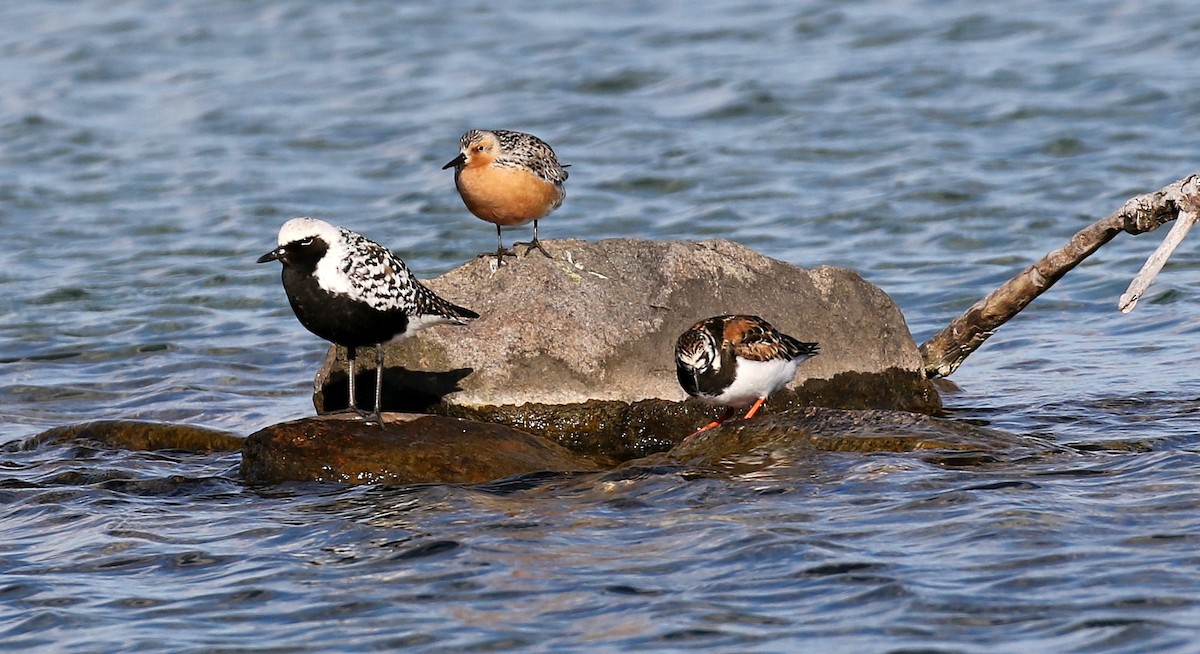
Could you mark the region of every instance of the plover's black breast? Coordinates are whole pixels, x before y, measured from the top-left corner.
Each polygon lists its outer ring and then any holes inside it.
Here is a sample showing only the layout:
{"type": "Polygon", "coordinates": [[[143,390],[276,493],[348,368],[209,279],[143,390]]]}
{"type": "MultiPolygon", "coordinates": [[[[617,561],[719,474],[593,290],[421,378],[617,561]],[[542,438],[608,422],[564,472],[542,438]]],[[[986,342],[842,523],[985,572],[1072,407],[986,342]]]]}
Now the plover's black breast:
{"type": "Polygon", "coordinates": [[[387,342],[406,333],[409,325],[409,315],[404,306],[383,310],[343,293],[335,293],[322,289],[313,275],[285,268],[283,275],[283,285],[292,308],[302,325],[316,335],[333,343],[347,347],[367,346],[387,342]]]}

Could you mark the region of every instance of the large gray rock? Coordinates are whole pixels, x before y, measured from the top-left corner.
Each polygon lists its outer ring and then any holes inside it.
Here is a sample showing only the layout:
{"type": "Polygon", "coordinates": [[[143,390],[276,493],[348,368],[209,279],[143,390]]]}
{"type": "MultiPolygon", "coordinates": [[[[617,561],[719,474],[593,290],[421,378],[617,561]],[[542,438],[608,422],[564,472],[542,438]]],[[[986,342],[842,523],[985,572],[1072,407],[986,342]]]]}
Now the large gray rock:
{"type": "MultiPolygon", "coordinates": [[[[555,438],[569,447],[627,458],[666,448],[717,411],[687,402],[674,376],[673,345],[679,334],[700,318],[727,313],[754,313],[801,340],[820,342],[821,354],[801,364],[795,381],[768,404],[768,410],[811,404],[849,408],[878,408],[930,411],[941,407],[935,390],[921,376],[921,359],[900,310],[884,292],[850,270],[826,266],[805,270],[728,241],[682,242],[617,239],[592,242],[573,240],[543,241],[554,259],[532,252],[494,270],[494,259],[477,259],[427,283],[440,295],[481,315],[468,327],[435,327],[387,348],[384,408],[449,414],[499,422],[555,438]]],[[[318,376],[314,402],[320,412],[346,406],[344,355],[334,348],[318,376]]],[[[359,404],[371,406],[374,378],[370,356],[360,356],[359,404]]]]}

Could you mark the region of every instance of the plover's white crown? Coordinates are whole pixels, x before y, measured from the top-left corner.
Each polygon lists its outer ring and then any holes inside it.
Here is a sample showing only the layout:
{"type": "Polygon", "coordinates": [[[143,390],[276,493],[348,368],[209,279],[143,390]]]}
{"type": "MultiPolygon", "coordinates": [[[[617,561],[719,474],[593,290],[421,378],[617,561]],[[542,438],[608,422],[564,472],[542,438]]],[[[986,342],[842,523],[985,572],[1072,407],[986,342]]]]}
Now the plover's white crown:
{"type": "Polygon", "coordinates": [[[340,237],[340,228],[322,220],[310,217],[297,217],[289,220],[281,226],[278,236],[278,245],[285,245],[311,237],[319,237],[331,245],[340,237]]]}
{"type": "Polygon", "coordinates": [[[330,293],[342,294],[380,310],[403,309],[411,316],[438,314],[436,303],[431,301],[432,293],[420,285],[406,265],[383,246],[357,233],[312,217],[298,217],[287,221],[280,229],[278,240],[281,246],[311,238],[318,238],[326,243],[328,250],[316,266],[314,277],[321,288],[330,293]]]}

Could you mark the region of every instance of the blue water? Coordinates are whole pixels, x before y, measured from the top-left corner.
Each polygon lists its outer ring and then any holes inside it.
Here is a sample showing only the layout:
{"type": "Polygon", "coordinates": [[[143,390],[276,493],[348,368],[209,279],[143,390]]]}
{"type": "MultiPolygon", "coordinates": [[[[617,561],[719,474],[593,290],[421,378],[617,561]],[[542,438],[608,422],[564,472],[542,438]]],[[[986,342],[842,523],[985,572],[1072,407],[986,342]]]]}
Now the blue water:
{"type": "MultiPolygon", "coordinates": [[[[423,277],[442,273],[494,246],[494,230],[465,212],[442,165],[456,154],[458,136],[472,126],[534,131],[572,165],[565,206],[541,224],[541,237],[729,238],[796,264],[854,267],[897,299],[919,343],[1009,276],[1128,199],[1195,172],[1200,112],[1200,21],[1189,2],[923,2],[571,3],[213,2],[91,1],[0,4],[0,441],[18,441],[49,427],[102,418],[165,420],[245,432],[311,412],[311,380],[326,348],[292,318],[273,269],[253,264],[288,217],[314,214],[387,243],[423,277]]],[[[1187,241],[1134,313],[1118,314],[1115,301],[1162,234],[1117,238],[1023,312],[962,366],[945,401],[952,417],[1075,446],[1075,452],[1006,457],[994,465],[951,467],[912,453],[827,453],[735,478],[652,471],[476,487],[243,486],[236,475],[238,455],[118,451],[81,443],[6,450],[0,460],[0,640],[8,651],[478,651],[1187,652],[1200,649],[1199,355],[1200,257],[1187,241]]]]}

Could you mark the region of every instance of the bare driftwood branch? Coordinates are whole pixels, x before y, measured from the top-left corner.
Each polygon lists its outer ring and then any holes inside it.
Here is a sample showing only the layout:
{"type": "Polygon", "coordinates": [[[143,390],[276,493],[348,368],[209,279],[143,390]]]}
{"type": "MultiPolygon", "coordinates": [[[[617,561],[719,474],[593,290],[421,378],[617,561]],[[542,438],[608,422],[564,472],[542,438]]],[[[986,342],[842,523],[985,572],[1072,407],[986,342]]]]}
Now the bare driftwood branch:
{"type": "Polygon", "coordinates": [[[1200,178],[1193,174],[1153,193],[1140,195],[1130,199],[1118,210],[1075,234],[1065,246],[1049,253],[987,296],[973,305],[920,347],[926,374],[929,378],[949,376],[973,352],[1000,327],[1082,261],[1123,231],[1134,235],[1153,230],[1179,216],[1180,212],[1195,213],[1200,209],[1200,178]]]}
{"type": "Polygon", "coordinates": [[[1176,248],[1180,245],[1200,216],[1193,211],[1187,211],[1181,207],[1179,216],[1164,240],[1148,259],[1119,300],[1118,309],[1123,313],[1127,313],[1133,310],[1145,291],[1160,271],[1176,248]]]}

